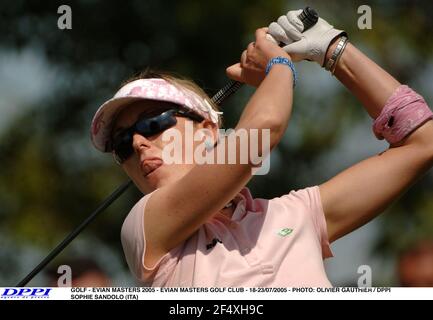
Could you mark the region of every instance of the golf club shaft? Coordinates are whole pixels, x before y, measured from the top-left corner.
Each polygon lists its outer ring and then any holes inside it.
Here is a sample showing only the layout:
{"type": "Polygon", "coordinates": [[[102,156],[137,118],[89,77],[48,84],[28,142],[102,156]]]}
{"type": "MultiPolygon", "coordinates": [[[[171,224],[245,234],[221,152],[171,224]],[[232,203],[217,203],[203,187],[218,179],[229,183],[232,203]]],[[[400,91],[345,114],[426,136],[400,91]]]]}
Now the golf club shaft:
{"type": "Polygon", "coordinates": [[[55,248],[24,278],[15,286],[18,287],[22,287],[26,285],[36,275],[52,260],[73,240],[74,240],[79,233],[103,211],[117,199],[123,192],[127,190],[133,181],[129,180],[120,186],[108,197],[104,201],[98,208],[77,227],[55,248]]]}

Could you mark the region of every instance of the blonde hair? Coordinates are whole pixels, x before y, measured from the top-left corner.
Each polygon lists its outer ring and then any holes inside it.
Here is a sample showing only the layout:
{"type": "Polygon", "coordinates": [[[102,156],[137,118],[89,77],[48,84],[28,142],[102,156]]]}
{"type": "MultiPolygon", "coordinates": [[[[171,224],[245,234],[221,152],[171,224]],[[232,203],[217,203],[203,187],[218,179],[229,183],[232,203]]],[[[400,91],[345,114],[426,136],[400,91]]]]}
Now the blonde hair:
{"type": "MultiPolygon", "coordinates": [[[[142,79],[161,78],[177,87],[185,88],[195,93],[204,100],[208,102],[213,109],[218,112],[219,108],[217,104],[213,102],[211,98],[205,93],[205,91],[192,80],[172,74],[167,72],[155,71],[147,69],[128,79],[121,84],[121,88],[122,87],[127,84],[136,80],[142,79]]],[[[222,127],[222,116],[218,114],[218,127],[222,127]]]]}

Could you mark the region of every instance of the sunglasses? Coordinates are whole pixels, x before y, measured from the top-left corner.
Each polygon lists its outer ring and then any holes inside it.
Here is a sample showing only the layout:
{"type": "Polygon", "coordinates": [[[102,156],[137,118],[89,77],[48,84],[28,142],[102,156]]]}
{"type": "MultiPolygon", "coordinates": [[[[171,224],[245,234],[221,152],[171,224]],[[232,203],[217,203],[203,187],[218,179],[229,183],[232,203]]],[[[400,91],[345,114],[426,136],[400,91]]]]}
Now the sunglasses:
{"type": "Polygon", "coordinates": [[[202,122],[205,118],[191,111],[182,109],[171,109],[167,111],[164,111],[155,116],[149,117],[149,115],[144,118],[140,119],[129,128],[124,129],[114,136],[112,140],[112,149],[116,162],[120,164],[127,160],[134,152],[132,144],[133,140],[133,135],[137,133],[145,137],[149,137],[160,133],[176,125],[177,121],[176,116],[188,118],[197,122],[202,122]]]}

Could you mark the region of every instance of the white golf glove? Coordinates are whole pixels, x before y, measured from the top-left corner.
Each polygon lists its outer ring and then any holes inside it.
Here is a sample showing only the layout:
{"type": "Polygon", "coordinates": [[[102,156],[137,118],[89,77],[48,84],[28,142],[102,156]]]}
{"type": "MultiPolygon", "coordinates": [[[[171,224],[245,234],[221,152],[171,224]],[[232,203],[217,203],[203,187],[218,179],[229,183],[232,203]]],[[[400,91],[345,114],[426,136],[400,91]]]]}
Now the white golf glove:
{"type": "Polygon", "coordinates": [[[277,42],[281,42],[285,44],[283,48],[291,57],[293,61],[310,60],[316,61],[322,68],[324,65],[326,53],[332,40],[338,36],[345,33],[344,31],[336,29],[322,18],[319,18],[318,22],[305,32],[303,32],[304,27],[302,22],[298,17],[303,10],[294,10],[278,18],[277,22],[272,22],[269,26],[268,32],[277,42]]]}

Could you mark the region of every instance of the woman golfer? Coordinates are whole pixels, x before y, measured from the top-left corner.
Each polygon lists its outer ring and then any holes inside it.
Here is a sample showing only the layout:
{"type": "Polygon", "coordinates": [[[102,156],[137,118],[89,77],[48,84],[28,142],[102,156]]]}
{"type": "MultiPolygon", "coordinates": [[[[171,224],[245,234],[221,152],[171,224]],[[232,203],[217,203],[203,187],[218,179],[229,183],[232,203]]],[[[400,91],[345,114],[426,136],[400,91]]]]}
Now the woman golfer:
{"type": "Polygon", "coordinates": [[[291,114],[296,72],[292,62],[307,59],[316,62],[334,74],[359,100],[374,120],[373,130],[378,139],[387,139],[391,148],[355,165],[320,185],[292,191],[271,200],[254,198],[245,186],[252,176],[252,171],[257,165],[257,159],[229,162],[230,153],[240,159],[244,151],[241,139],[237,139],[234,148],[228,148],[228,137],[217,134],[220,123],[219,114],[207,96],[192,82],[155,74],[148,74],[128,82],[113,97],[99,108],[92,122],[92,141],[98,150],[112,153],[135,184],[145,195],[131,210],[122,227],[121,237],[126,259],[131,271],[142,284],[154,286],[317,286],[322,287],[331,286],[324,269],[323,259],[332,256],[329,243],[360,227],[379,214],[433,165],[433,115],[422,97],[396,80],[348,42],[346,34],[321,19],[310,29],[302,33],[303,26],[298,17],[301,11],[291,11],[266,29],[257,29],[255,42],[248,45],[239,63],[227,68],[228,77],[258,87],[245,107],[235,129],[235,133],[242,131],[257,144],[258,158],[263,157],[279,143],[288,125],[291,114]],[[184,138],[192,134],[204,138],[190,143],[171,143],[177,137],[184,138]],[[215,163],[199,163],[194,155],[213,153],[215,163]],[[287,46],[282,49],[267,38],[267,32],[287,46]],[[177,155],[182,161],[168,163],[166,154],[177,155]]]}

